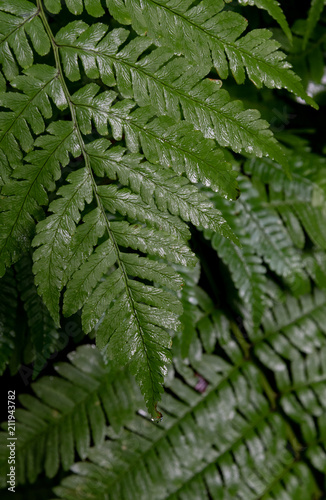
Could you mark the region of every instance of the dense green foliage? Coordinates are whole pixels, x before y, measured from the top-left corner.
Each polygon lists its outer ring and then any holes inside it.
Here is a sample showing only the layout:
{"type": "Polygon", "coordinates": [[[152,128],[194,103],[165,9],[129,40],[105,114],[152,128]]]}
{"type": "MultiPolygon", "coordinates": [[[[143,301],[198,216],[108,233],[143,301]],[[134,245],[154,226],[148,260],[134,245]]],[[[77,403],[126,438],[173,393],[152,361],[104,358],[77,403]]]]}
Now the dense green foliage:
{"type": "MultiPolygon", "coordinates": [[[[17,401],[16,494],[24,499],[188,499],[268,499],[303,500],[324,498],[326,463],[326,166],[320,107],[325,105],[326,18],[323,1],[313,0],[302,13],[273,0],[0,0],[0,373],[12,388],[19,378],[28,386],[17,401]]],[[[0,486],[5,489],[8,467],[7,422],[0,434],[0,486]]]]}

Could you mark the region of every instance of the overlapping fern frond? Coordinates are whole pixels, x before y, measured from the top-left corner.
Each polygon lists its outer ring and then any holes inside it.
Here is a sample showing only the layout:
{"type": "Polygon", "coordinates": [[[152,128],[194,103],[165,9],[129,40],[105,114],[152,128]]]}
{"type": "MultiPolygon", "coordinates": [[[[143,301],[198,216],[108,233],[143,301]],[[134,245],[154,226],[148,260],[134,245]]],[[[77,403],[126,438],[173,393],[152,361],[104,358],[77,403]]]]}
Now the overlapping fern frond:
{"type": "Polygon", "coordinates": [[[51,355],[55,352],[60,344],[60,333],[56,327],[48,310],[38,293],[34,281],[34,276],[32,270],[32,259],[28,256],[24,256],[15,266],[17,282],[20,298],[26,313],[28,326],[28,346],[29,354],[24,358],[25,363],[34,361],[34,376],[40,372],[43,366],[51,355]]]}
{"type": "MultiPolygon", "coordinates": [[[[174,368],[181,376],[172,378],[167,382],[168,392],[163,395],[160,407],[166,416],[157,428],[142,410],[118,433],[110,427],[106,429],[107,439],[100,445],[89,449],[88,461],[78,462],[72,467],[73,475],[63,480],[60,486],[54,489],[58,498],[118,498],[127,499],[134,495],[140,498],[147,498],[148,494],[161,499],[204,498],[263,498],[279,498],[283,495],[292,498],[318,498],[319,492],[308,465],[302,461],[303,456],[314,456],[315,446],[305,447],[299,444],[286,420],[274,412],[275,396],[262,375],[252,362],[244,359],[238,341],[242,336],[230,338],[231,330],[229,321],[223,317],[223,326],[215,337],[220,346],[222,357],[203,353],[198,344],[187,361],[180,360],[176,343],[175,351],[174,368]],[[231,357],[232,363],[225,360],[226,351],[231,357]],[[226,426],[230,432],[225,433],[226,426]]],[[[189,309],[198,338],[202,338],[200,332],[202,321],[215,314],[203,296],[199,306],[206,315],[199,314],[193,298],[189,302],[189,309]]],[[[282,394],[280,402],[286,411],[285,401],[288,396],[288,386],[279,387],[282,394]]],[[[184,291],[192,295],[193,288],[184,291]]],[[[316,377],[317,366],[313,371],[316,377]]]]}
{"type": "Polygon", "coordinates": [[[235,286],[245,305],[247,321],[255,328],[259,327],[265,308],[280,298],[277,288],[272,286],[267,273],[268,269],[278,275],[297,297],[310,291],[311,281],[321,288],[325,288],[325,261],[323,256],[325,247],[325,188],[323,180],[325,173],[325,163],[324,158],[305,150],[289,152],[289,163],[291,171],[291,180],[284,172],[279,164],[268,159],[245,160],[243,168],[247,176],[239,177],[241,197],[235,204],[213,196],[214,203],[223,213],[230,226],[238,236],[242,246],[237,248],[231,241],[224,240],[217,234],[206,230],[206,234],[218,255],[229,269],[235,286]]]}
{"type": "Polygon", "coordinates": [[[0,291],[1,295],[0,308],[0,373],[3,373],[14,349],[14,337],[17,308],[17,285],[13,270],[9,269],[5,275],[0,281],[1,286],[0,291]]]}
{"type": "MultiPolygon", "coordinates": [[[[23,408],[16,411],[18,435],[17,452],[19,457],[17,482],[21,484],[27,481],[34,482],[43,470],[48,477],[53,477],[61,465],[65,471],[75,462],[75,449],[81,459],[87,458],[91,442],[98,446],[105,438],[105,428],[107,421],[117,431],[130,419],[130,415],[138,408],[142,401],[137,385],[128,373],[119,369],[116,363],[106,364],[98,350],[89,346],[81,346],[69,355],[70,363],[57,363],[55,367],[58,377],[43,377],[32,385],[35,396],[27,394],[20,397],[23,408]]],[[[7,463],[6,446],[1,446],[0,464],[1,480],[5,480],[7,463]]],[[[0,433],[2,445],[6,441],[5,433],[0,433]]]]}
{"type": "Polygon", "coordinates": [[[139,409],[140,399],[132,378],[110,361],[104,361],[98,351],[89,346],[82,346],[69,356],[72,364],[60,363],[57,367],[59,377],[43,378],[34,384],[35,397],[24,396],[20,399],[26,410],[19,410],[17,415],[20,425],[20,469],[32,482],[44,467],[49,478],[55,473],[60,463],[65,471],[71,466],[72,475],[65,478],[54,490],[57,498],[116,498],[129,499],[131,495],[146,499],[149,493],[156,498],[230,498],[275,499],[285,496],[291,498],[322,498],[309,462],[322,473],[325,469],[323,405],[322,398],[325,388],[323,356],[325,348],[325,294],[317,291],[312,301],[309,296],[298,300],[290,297],[287,303],[265,313],[261,331],[245,335],[221,311],[197,285],[199,273],[185,274],[186,287],[182,293],[184,305],[188,304],[188,317],[181,316],[186,336],[190,323],[195,332],[186,361],[179,356],[183,338],[176,336],[173,350],[174,366],[167,378],[166,387],[159,409],[165,414],[159,426],[151,421],[149,414],[139,409]],[[275,387],[271,387],[255,361],[256,357],[277,376],[275,387]],[[301,433],[294,435],[289,417],[300,425],[301,433]],[[29,453],[33,442],[38,449],[32,462],[29,453]],[[74,446],[82,461],[72,462],[74,446]],[[275,411],[277,403],[284,411],[284,417],[275,411]],[[265,353],[268,342],[276,354],[265,353]],[[219,355],[210,354],[218,346],[219,355]],[[299,365],[305,351],[309,354],[299,365]],[[91,447],[90,434],[96,444],[91,447]],[[40,446],[40,427],[43,439],[40,446]]]}
{"type": "Polygon", "coordinates": [[[317,489],[307,466],[295,460],[287,448],[287,427],[280,417],[271,413],[265,396],[255,382],[257,374],[251,365],[246,365],[228,374],[227,364],[216,372],[217,360],[203,358],[202,362],[211,367],[209,384],[204,394],[200,395],[183,383],[176,380],[169,388],[169,393],[162,401],[162,407],[169,416],[169,422],[158,429],[141,416],[136,417],[121,434],[109,433],[110,440],[90,451],[89,462],[76,463],[72,468],[76,475],[67,478],[55,491],[60,498],[114,498],[129,499],[133,494],[142,499],[151,495],[158,499],[204,498],[234,498],[234,494],[248,498],[260,498],[268,494],[274,499],[282,491],[291,498],[303,488],[305,495],[313,494],[317,489]],[[232,430],[224,440],[220,439],[226,424],[232,430]],[[261,475],[259,470],[268,462],[268,473],[261,475]],[[129,451],[128,457],[121,449],[122,442],[129,451]],[[272,440],[277,433],[278,441],[272,440]],[[284,488],[282,479],[288,486],[284,488]],[[120,463],[119,469],[114,465],[120,463]]]}

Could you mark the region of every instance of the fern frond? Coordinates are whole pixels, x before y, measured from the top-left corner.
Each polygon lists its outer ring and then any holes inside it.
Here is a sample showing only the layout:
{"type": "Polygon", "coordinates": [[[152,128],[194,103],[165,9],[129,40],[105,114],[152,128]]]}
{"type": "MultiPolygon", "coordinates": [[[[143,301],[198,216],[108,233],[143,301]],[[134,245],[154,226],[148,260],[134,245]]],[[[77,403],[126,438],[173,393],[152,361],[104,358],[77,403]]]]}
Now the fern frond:
{"type": "MultiPolygon", "coordinates": [[[[59,375],[43,377],[31,385],[35,395],[24,394],[19,397],[23,407],[16,410],[17,428],[17,455],[19,462],[17,469],[17,483],[34,482],[39,474],[44,471],[48,477],[53,477],[61,465],[65,471],[75,462],[75,450],[81,459],[87,458],[91,442],[98,445],[104,440],[107,422],[116,430],[129,421],[131,416],[141,403],[141,396],[133,378],[125,371],[119,370],[114,362],[105,363],[99,352],[90,345],[84,345],[68,355],[70,363],[56,363],[55,369],[59,375]]],[[[0,453],[0,471],[6,470],[7,457],[0,453]]],[[[6,438],[6,431],[0,434],[1,444],[6,438]]],[[[7,429],[5,423],[2,428],[7,429]]]]}
{"type": "MultiPolygon", "coordinates": [[[[293,44],[290,46],[283,42],[282,45],[289,55],[289,60],[293,65],[293,69],[300,75],[304,88],[309,88],[309,93],[313,93],[315,98],[319,99],[318,94],[321,90],[312,83],[322,84],[325,63],[324,58],[324,30],[322,18],[322,10],[318,15],[319,19],[310,33],[306,22],[302,19],[297,21],[292,27],[293,35],[293,44]],[[308,33],[309,38],[305,43],[304,38],[308,33]]],[[[321,6],[321,2],[315,2],[319,3],[317,11],[321,6]]],[[[305,17],[305,12],[302,16],[305,17]]]]}
{"type": "Polygon", "coordinates": [[[156,428],[142,412],[128,423],[128,427],[117,433],[108,428],[108,440],[98,447],[91,448],[87,461],[76,463],[72,468],[74,475],[64,479],[61,486],[55,488],[56,496],[67,499],[102,498],[126,500],[134,496],[140,499],[151,497],[158,499],[220,499],[222,495],[229,499],[237,497],[249,499],[268,498],[278,498],[282,495],[293,498],[297,491],[303,491],[307,498],[315,493],[318,488],[309,469],[302,461],[298,462],[287,449],[287,426],[280,416],[272,413],[260,383],[259,373],[250,362],[234,368],[218,356],[203,355],[194,368],[198,374],[203,370],[208,384],[205,391],[201,394],[176,377],[169,385],[169,392],[163,396],[161,407],[169,417],[156,428]],[[225,433],[225,425],[231,432],[225,433]],[[264,468],[264,475],[259,473],[264,468]]]}
{"type": "Polygon", "coordinates": [[[249,313],[253,325],[256,329],[259,325],[266,306],[271,302],[268,299],[268,283],[265,275],[267,270],[263,265],[262,259],[257,255],[248,237],[244,234],[241,238],[241,249],[230,241],[220,238],[218,234],[214,233],[211,239],[212,247],[217,251],[218,255],[228,267],[231,273],[234,284],[239,291],[240,297],[250,309],[249,313]]]}
{"type": "Polygon", "coordinates": [[[323,416],[324,412],[323,398],[322,395],[324,393],[326,385],[326,374],[323,359],[325,355],[326,346],[325,345],[320,349],[313,349],[305,358],[299,353],[297,359],[291,361],[287,368],[284,363],[284,370],[287,370],[288,378],[287,382],[285,377],[279,381],[279,388],[283,393],[281,401],[282,406],[286,412],[290,415],[293,420],[303,425],[302,429],[305,440],[309,442],[318,440],[318,435],[316,427],[311,417],[315,416],[323,426],[322,419],[317,418],[323,416]]]}
{"type": "Polygon", "coordinates": [[[22,156],[22,150],[29,153],[33,148],[34,140],[30,130],[37,135],[45,131],[44,119],[48,119],[52,117],[52,108],[49,98],[51,98],[58,108],[61,110],[68,106],[60,84],[57,78],[57,73],[56,69],[46,65],[33,65],[33,66],[25,71],[23,75],[18,76],[11,81],[11,85],[20,92],[5,92],[0,94],[0,105],[13,111],[1,111],[0,116],[0,147],[3,151],[8,159],[13,170],[16,166],[21,164],[22,156]]]}
{"type": "Polygon", "coordinates": [[[20,298],[23,303],[26,312],[28,323],[28,333],[29,341],[32,347],[31,361],[37,360],[34,364],[34,376],[38,374],[52,353],[56,351],[58,346],[59,333],[55,327],[54,323],[48,311],[37,292],[37,289],[34,283],[34,276],[32,272],[32,259],[28,256],[24,256],[15,266],[17,273],[17,283],[20,294],[20,298]]]}
{"type": "MultiPolygon", "coordinates": [[[[301,252],[294,247],[288,232],[276,210],[264,202],[264,196],[258,192],[249,178],[239,177],[239,184],[242,195],[233,207],[228,202],[216,197],[213,198],[214,204],[218,209],[222,210],[229,224],[238,234],[240,242],[244,244],[244,251],[235,251],[237,255],[237,263],[241,266],[243,271],[241,275],[245,280],[243,284],[249,285],[248,277],[254,270],[251,259],[261,261],[261,257],[266,263],[270,269],[283,278],[288,286],[297,293],[306,293],[309,289],[309,281],[304,269],[301,252]],[[246,263],[247,269],[246,273],[243,267],[246,263]],[[241,255],[241,264],[239,260],[241,255]]],[[[224,246],[221,242],[223,255],[227,265],[231,255],[223,251],[224,246]]],[[[268,303],[268,292],[262,294],[263,302],[268,303]]],[[[235,286],[239,289],[240,283],[235,280],[235,286]]],[[[249,289],[256,290],[253,282],[249,289]]],[[[267,288],[261,284],[260,292],[267,288]]],[[[262,277],[258,278],[255,272],[253,273],[260,282],[262,277]]],[[[231,268],[232,275],[235,268],[231,268]]],[[[251,315],[251,323],[254,316],[251,315]]],[[[258,296],[256,301],[258,306],[258,296]]]]}
{"type": "MultiPolygon", "coordinates": [[[[160,299],[159,291],[154,287],[143,286],[144,290],[138,290],[136,285],[128,276],[119,247],[129,247],[147,254],[154,255],[185,265],[194,262],[194,256],[188,247],[181,241],[163,232],[122,221],[109,221],[104,208],[106,197],[102,194],[109,194],[112,189],[94,185],[90,171],[86,166],[68,176],[69,185],[62,186],[57,193],[62,196],[49,205],[54,214],[38,224],[33,244],[39,247],[34,254],[34,270],[39,290],[54,319],[59,323],[59,297],[67,277],[66,264],[69,257],[69,245],[86,203],[91,203],[94,193],[99,209],[93,215],[89,214],[88,219],[92,218],[91,235],[86,239],[82,238],[83,245],[87,245],[89,257],[73,275],[67,286],[68,299],[65,305],[65,314],[73,314],[69,304],[69,290],[73,291],[74,306],[81,307],[101,278],[116,263],[118,267],[114,275],[119,274],[121,288],[117,284],[111,293],[109,286],[105,289],[107,293],[103,313],[111,311],[97,331],[98,343],[123,364],[129,363],[131,369],[140,383],[150,411],[155,415],[155,404],[159,397],[159,383],[163,381],[162,373],[168,357],[169,336],[162,328],[177,328],[178,324],[175,313],[180,310],[170,296],[170,306],[160,299]],[[99,245],[94,253],[91,246],[103,232],[103,226],[109,239],[99,245]],[[101,219],[100,227],[96,228],[96,222],[101,219]],[[110,303],[115,300],[110,310],[110,303]],[[74,295],[78,289],[78,296],[74,295]],[[172,306],[173,313],[169,312],[172,306]]],[[[98,149],[95,141],[85,146],[85,156],[87,163],[97,174],[97,168],[94,163],[98,149]]],[[[116,212],[117,206],[111,203],[109,207],[112,212],[116,212]]],[[[123,199],[119,201],[124,211],[126,206],[123,199]]],[[[141,219],[143,206],[140,201],[139,211],[141,219]]],[[[136,213],[132,212],[132,216],[139,215],[136,203],[136,213]]],[[[109,285],[113,279],[111,275],[107,279],[109,285]]],[[[120,192],[113,188],[114,194],[120,192]]],[[[86,229],[86,235],[89,231],[89,225],[86,229]]]]}
{"type": "Polygon", "coordinates": [[[326,168],[326,160],[321,156],[312,153],[308,151],[299,151],[301,152],[287,150],[286,153],[289,159],[289,169],[291,173],[291,179],[286,175],[280,165],[267,158],[257,159],[252,159],[245,161],[244,166],[245,173],[260,179],[263,183],[277,186],[279,192],[283,194],[285,198],[290,198],[309,203],[315,206],[321,206],[325,201],[325,190],[323,185],[326,168]]]}
{"type": "Polygon", "coordinates": [[[324,360],[326,352],[326,347],[324,346],[319,350],[312,350],[306,357],[300,356],[296,360],[291,362],[288,369],[289,373],[289,378],[288,383],[284,382],[282,390],[283,394],[280,402],[286,414],[299,425],[305,442],[314,443],[307,451],[307,456],[315,468],[325,474],[326,467],[325,438],[325,410],[324,397],[326,385],[326,373],[324,360]]]}
{"type": "Polygon", "coordinates": [[[247,221],[239,203],[233,205],[214,196],[213,199],[215,203],[222,211],[232,228],[239,238],[242,247],[236,246],[230,241],[224,242],[217,234],[210,231],[205,231],[205,236],[211,240],[211,245],[228,268],[231,274],[233,282],[239,293],[241,299],[244,303],[247,310],[246,319],[250,319],[251,327],[257,328],[259,326],[262,316],[267,305],[271,305],[269,284],[266,275],[267,268],[263,265],[262,255],[253,243],[251,230],[247,226],[247,221]]]}
{"type": "MultiPolygon", "coordinates": [[[[169,357],[170,338],[167,329],[179,329],[180,324],[177,318],[181,311],[179,302],[170,295],[152,286],[134,280],[137,276],[128,276],[123,260],[123,250],[128,248],[185,265],[193,265],[197,260],[184,241],[156,229],[144,227],[142,221],[154,226],[171,224],[176,219],[153,208],[153,204],[145,204],[138,195],[112,187],[98,186],[96,176],[102,177],[105,172],[105,158],[102,154],[104,144],[111,145],[104,140],[85,141],[76,113],[76,108],[63,77],[58,56],[58,47],[50,35],[61,84],[68,102],[76,134],[78,147],[82,154],[85,166],[67,177],[70,185],[65,185],[58,190],[59,197],[49,207],[54,214],[38,224],[33,244],[38,247],[34,254],[36,280],[39,290],[55,321],[59,323],[59,300],[61,291],[66,284],[68,297],[65,301],[65,314],[71,314],[71,304],[68,290],[79,290],[79,296],[73,306],[81,307],[92,294],[106,294],[107,301],[103,301],[99,315],[105,314],[97,326],[97,342],[107,352],[108,356],[117,360],[123,365],[127,364],[141,386],[149,410],[153,417],[157,417],[156,405],[162,390],[161,386],[169,357]],[[87,255],[82,257],[79,269],[72,263],[73,270],[67,266],[67,261],[71,262],[71,246],[74,233],[87,203],[97,204],[94,214],[87,219],[87,227],[77,239],[78,255],[82,256],[83,247],[87,247],[87,255]],[[137,220],[129,223],[106,213],[105,204],[114,215],[117,210],[137,220]],[[108,284],[116,283],[114,289],[101,282],[103,277],[108,284]],[[92,244],[100,243],[94,252],[92,244]],[[104,240],[98,242],[98,235],[104,240]]],[[[198,195],[197,210],[202,207],[204,212],[198,223],[213,223],[212,216],[219,215],[210,204],[204,205],[203,198],[198,195]]],[[[41,8],[41,16],[49,35],[51,30],[41,8]]],[[[145,270],[141,274],[147,281],[153,274],[145,270]]],[[[184,210],[184,217],[191,218],[184,210]]],[[[90,206],[87,213],[95,208],[90,206]]]]}
{"type": "Polygon", "coordinates": [[[221,84],[218,80],[201,79],[208,73],[181,57],[175,58],[172,50],[165,47],[159,48],[142,57],[141,56],[152,44],[150,39],[141,37],[132,40],[119,51],[119,46],[128,39],[129,31],[122,29],[113,30],[107,34],[107,27],[99,23],[89,27],[85,22],[75,21],[60,30],[56,36],[56,42],[63,60],[63,65],[66,76],[73,82],[80,78],[78,63],[80,58],[88,78],[101,78],[105,85],[112,86],[116,84],[123,97],[128,98],[133,97],[141,107],[151,105],[156,113],[169,115],[180,121],[180,104],[185,119],[209,139],[215,138],[221,146],[229,146],[236,152],[246,151],[257,156],[267,155],[286,165],[286,161],[282,149],[273,136],[266,121],[261,119],[258,110],[245,110],[241,101],[232,101],[227,91],[220,88],[221,84]]]}
{"type": "Polygon", "coordinates": [[[129,16],[129,22],[137,33],[153,38],[158,45],[167,46],[177,54],[184,54],[191,60],[197,60],[209,70],[213,65],[222,79],[227,78],[230,69],[237,83],[243,83],[245,79],[245,71],[256,86],[261,87],[263,84],[270,88],[285,88],[304,99],[310,104],[315,106],[314,102],[305,92],[298,77],[291,71],[289,63],[285,59],[285,55],[278,50],[280,46],[277,42],[271,39],[272,33],[264,29],[253,30],[244,36],[241,36],[247,27],[247,21],[239,14],[223,10],[225,3],[221,0],[205,0],[196,5],[191,2],[180,2],[176,0],[121,0],[107,0],[108,7],[112,15],[122,24],[126,11],[129,16]]]}
{"type": "MultiPolygon", "coordinates": [[[[245,318],[246,328],[258,327],[266,306],[279,299],[277,290],[273,290],[266,274],[267,270],[262,261],[273,271],[283,278],[285,283],[296,297],[310,291],[309,275],[319,287],[325,287],[325,265],[320,253],[316,256],[317,249],[299,251],[293,244],[290,238],[302,250],[306,240],[301,223],[315,245],[324,248],[324,237],[321,229],[324,225],[324,191],[316,182],[316,174],[324,165],[323,161],[317,162],[316,170],[311,166],[309,155],[305,158],[299,155],[295,158],[299,168],[293,171],[293,183],[287,178],[280,166],[268,160],[245,161],[245,171],[253,176],[239,179],[242,197],[234,204],[215,196],[211,197],[215,205],[223,214],[230,226],[240,239],[241,247],[235,247],[231,241],[225,241],[210,231],[205,232],[206,237],[210,239],[219,256],[228,267],[235,286],[239,291],[240,297],[245,303],[245,318]],[[274,234],[278,234],[280,241],[275,241],[274,234]],[[261,181],[267,184],[267,191],[264,185],[261,181]],[[305,178],[305,171],[309,172],[305,178]]],[[[292,157],[289,165],[293,166],[292,157]]]]}
{"type": "Polygon", "coordinates": [[[59,179],[61,175],[60,165],[65,166],[69,163],[69,153],[75,156],[80,154],[72,124],[68,122],[60,121],[51,123],[48,128],[49,134],[37,138],[34,145],[41,149],[36,149],[27,154],[25,158],[26,163],[18,167],[13,171],[11,180],[2,189],[2,195],[6,195],[0,200],[0,222],[3,228],[0,240],[0,275],[3,275],[6,267],[18,261],[22,254],[28,249],[35,230],[35,220],[39,220],[43,214],[41,207],[48,204],[48,199],[46,191],[52,191],[55,187],[55,181],[59,179]]]}
{"type": "Polygon", "coordinates": [[[0,7],[0,60],[4,74],[8,80],[13,79],[18,73],[17,61],[19,65],[25,69],[33,65],[34,58],[33,51],[31,47],[31,42],[35,51],[40,55],[46,55],[50,50],[50,43],[42,23],[38,16],[39,12],[38,8],[31,2],[24,0],[2,0],[0,7]]]}
{"type": "MultiPolygon", "coordinates": [[[[299,97],[315,107],[269,31],[260,28],[246,33],[247,21],[236,12],[240,5],[221,0],[105,0],[112,18],[109,25],[91,22],[106,13],[104,0],[5,0],[0,3],[0,133],[1,191],[0,284],[4,284],[0,302],[0,373],[8,363],[12,371],[40,356],[45,360],[56,348],[61,317],[80,313],[83,332],[96,339],[97,350],[85,345],[70,356],[72,362],[57,365],[59,376],[42,378],[33,386],[36,396],[24,395],[17,410],[17,482],[33,481],[45,470],[45,476],[65,478],[56,493],[63,498],[124,499],[216,499],[319,498],[321,494],[310,462],[322,472],[324,425],[323,409],[326,312],[325,161],[308,150],[307,143],[286,132],[279,136],[295,153],[278,143],[259,111],[244,106],[258,91],[247,81],[244,100],[233,100],[237,86],[229,81],[230,95],[215,76],[226,79],[231,71],[237,83],[244,83],[247,75],[258,88],[287,89],[294,94],[293,109],[299,109],[299,97]],[[208,235],[221,260],[215,270],[203,257],[202,238],[189,229],[191,224],[208,235]],[[23,318],[5,317],[7,306],[23,314],[23,318]],[[202,258],[203,276],[189,240],[202,258]],[[33,246],[34,282],[28,253],[33,246]],[[141,392],[149,413],[139,410],[141,392]],[[225,148],[250,158],[244,163],[225,148]],[[13,263],[18,276],[4,270],[13,263]],[[161,425],[153,425],[161,419],[160,409],[167,415],[161,425]],[[212,297],[199,287],[205,281],[212,297]],[[237,171],[242,194],[238,201],[237,171]],[[297,422],[298,439],[290,425],[297,422]],[[65,477],[71,465],[75,476],[65,477]],[[48,20],[47,13],[63,13],[48,20]],[[131,23],[135,30],[121,28],[131,23]]],[[[239,0],[266,9],[291,37],[291,32],[277,0],[239,0]]],[[[276,93],[265,89],[256,103],[263,110],[282,109],[276,93]]],[[[7,446],[0,446],[0,477],[6,477],[8,462],[7,446]]],[[[1,433],[0,444],[7,445],[7,433],[1,433]]]]}
{"type": "Polygon", "coordinates": [[[68,246],[76,226],[80,219],[80,213],[84,208],[86,202],[91,203],[93,196],[91,179],[88,170],[84,167],[68,175],[67,180],[69,184],[63,186],[58,190],[58,194],[62,196],[51,203],[49,209],[53,214],[37,224],[37,233],[33,241],[33,245],[38,248],[33,254],[34,266],[35,282],[44,301],[57,325],[59,324],[59,300],[65,266],[65,261],[68,254],[68,246]]]}
{"type": "Polygon", "coordinates": [[[244,5],[256,6],[258,8],[266,10],[270,15],[272,17],[276,20],[283,30],[290,42],[292,42],[292,33],[285,16],[279,2],[276,0],[238,0],[239,4],[244,5]]]}
{"type": "MultiPolygon", "coordinates": [[[[195,368],[198,360],[200,358],[199,353],[203,350],[207,353],[212,353],[216,346],[221,347],[231,361],[236,365],[242,361],[243,357],[243,352],[247,352],[246,347],[241,341],[237,344],[232,330],[235,325],[231,325],[226,317],[205,291],[198,286],[199,276],[189,276],[188,269],[186,274],[185,272],[181,273],[185,280],[185,284],[182,290],[181,297],[183,308],[183,313],[180,319],[184,328],[178,333],[173,343],[173,361],[182,377],[190,383],[192,379],[188,379],[189,371],[187,366],[185,369],[185,357],[195,368]],[[179,362],[182,357],[183,362],[179,362]]],[[[201,376],[206,377],[205,367],[201,364],[198,369],[201,376]]]]}
{"type": "Polygon", "coordinates": [[[5,275],[0,279],[0,374],[2,375],[9,361],[14,348],[15,326],[18,301],[17,292],[17,285],[13,269],[8,269],[5,275]]]}
{"type": "Polygon", "coordinates": [[[320,250],[314,249],[311,251],[306,253],[303,258],[306,270],[309,275],[319,288],[323,289],[326,288],[326,256],[324,252],[320,250]]]}
{"type": "Polygon", "coordinates": [[[300,229],[298,230],[298,224],[295,220],[295,216],[298,219],[312,242],[318,247],[326,250],[326,235],[324,234],[324,230],[326,222],[326,214],[325,207],[321,209],[312,206],[305,203],[296,202],[296,200],[282,199],[276,199],[272,196],[269,204],[279,212],[285,220],[287,216],[291,216],[291,220],[289,224],[292,229],[291,234],[296,238],[300,236],[300,229]]]}
{"type": "Polygon", "coordinates": [[[274,372],[277,388],[280,394],[280,404],[286,414],[300,426],[303,442],[312,444],[307,451],[307,455],[315,467],[320,471],[325,472],[325,452],[324,448],[325,432],[325,412],[324,397],[326,386],[326,373],[324,360],[326,347],[325,310],[326,297],[324,292],[316,290],[313,295],[303,296],[299,301],[289,296],[284,305],[278,305],[266,315],[263,321],[263,334],[255,339],[255,353],[263,364],[274,372]]]}
{"type": "Polygon", "coordinates": [[[284,304],[278,304],[273,309],[266,311],[262,323],[262,331],[250,335],[255,343],[255,353],[263,364],[275,372],[275,377],[278,384],[281,387],[283,383],[288,383],[289,379],[282,357],[287,360],[291,360],[295,361],[300,353],[304,354],[308,354],[315,348],[320,348],[325,345],[325,336],[326,332],[325,325],[325,309],[326,297],[324,291],[316,289],[313,294],[303,296],[296,300],[293,296],[289,296],[284,304]]]}
{"type": "Polygon", "coordinates": [[[313,243],[321,248],[326,249],[326,241],[323,229],[326,223],[325,202],[325,192],[319,184],[319,177],[325,170],[325,159],[308,153],[304,154],[292,155],[289,162],[292,176],[292,180],[287,179],[279,165],[268,160],[246,161],[244,170],[268,185],[269,189],[268,201],[265,203],[279,212],[286,226],[293,241],[300,248],[304,248],[305,238],[301,225],[313,243]],[[314,163],[313,168],[310,162],[314,163]]]}
{"type": "Polygon", "coordinates": [[[264,207],[263,203],[257,192],[248,180],[243,180],[241,187],[242,196],[238,203],[241,208],[246,227],[246,232],[250,237],[251,244],[258,254],[262,256],[272,270],[285,278],[296,274],[301,275],[303,268],[299,253],[295,251],[290,238],[286,230],[276,212],[271,207],[264,207]]]}
{"type": "Polygon", "coordinates": [[[309,10],[306,29],[304,35],[302,47],[304,49],[306,48],[308,41],[316,26],[318,22],[322,12],[324,8],[325,3],[324,0],[311,0],[311,5],[309,10]]]}
{"type": "Polygon", "coordinates": [[[214,141],[203,138],[199,131],[195,130],[189,124],[176,122],[167,116],[156,118],[150,106],[132,110],[137,105],[132,101],[127,99],[114,103],[117,97],[115,92],[105,92],[98,94],[100,87],[95,84],[89,84],[78,91],[71,97],[76,108],[78,121],[83,134],[89,134],[92,130],[92,120],[101,135],[107,135],[108,131],[107,124],[109,123],[115,140],[120,141],[124,132],[127,148],[134,153],[138,152],[140,145],[148,161],[170,167],[179,174],[185,172],[191,182],[200,182],[223,195],[233,199],[238,197],[238,190],[235,179],[236,174],[225,160],[221,149],[217,148],[214,141]]]}
{"type": "Polygon", "coordinates": [[[129,219],[144,223],[148,226],[161,230],[181,240],[185,240],[190,239],[190,233],[188,227],[177,217],[173,216],[166,212],[158,210],[153,203],[148,205],[142,201],[138,195],[131,193],[129,189],[119,189],[114,185],[109,186],[99,186],[98,191],[104,206],[110,213],[114,214],[118,211],[121,215],[129,217],[129,219]]]}

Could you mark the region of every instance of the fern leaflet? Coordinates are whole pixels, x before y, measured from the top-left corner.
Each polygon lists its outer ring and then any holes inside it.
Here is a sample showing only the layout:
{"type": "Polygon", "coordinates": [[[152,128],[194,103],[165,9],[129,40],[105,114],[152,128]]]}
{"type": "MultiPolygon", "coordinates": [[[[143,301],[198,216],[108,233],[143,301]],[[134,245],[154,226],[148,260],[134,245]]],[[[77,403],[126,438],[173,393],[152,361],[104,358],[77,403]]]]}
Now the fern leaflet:
{"type": "Polygon", "coordinates": [[[262,120],[257,110],[245,110],[240,101],[232,101],[227,91],[220,88],[221,84],[218,80],[201,79],[208,73],[182,58],[174,58],[173,51],[166,48],[158,48],[140,59],[143,52],[153,44],[148,38],[135,38],[118,53],[119,46],[128,39],[129,31],[120,28],[107,33],[107,27],[99,23],[89,27],[85,22],[75,21],[59,31],[56,36],[56,43],[62,56],[65,74],[72,82],[81,78],[77,60],[80,58],[87,76],[91,78],[101,77],[103,83],[109,86],[117,85],[122,96],[126,98],[133,97],[140,106],[151,105],[156,113],[169,115],[180,120],[179,103],[181,106],[185,120],[193,124],[196,130],[201,130],[205,137],[210,139],[215,138],[221,146],[229,146],[237,152],[244,150],[258,156],[267,155],[286,165],[286,160],[281,147],[274,139],[266,121],[262,120]],[[85,40],[89,41],[85,47],[85,40]]]}
{"type": "Polygon", "coordinates": [[[278,23],[281,27],[291,43],[292,41],[292,33],[279,2],[276,0],[237,0],[242,5],[247,5],[254,6],[254,5],[258,8],[266,10],[278,23]]]}
{"type": "Polygon", "coordinates": [[[209,71],[211,67],[215,67],[221,78],[227,78],[229,67],[237,83],[243,83],[245,79],[245,70],[252,81],[259,87],[265,85],[270,88],[285,88],[304,99],[310,104],[315,106],[314,101],[305,93],[298,77],[291,71],[283,53],[279,51],[279,44],[270,40],[272,34],[267,30],[254,30],[244,36],[241,36],[247,26],[246,20],[239,14],[223,10],[225,4],[223,0],[204,0],[197,5],[192,6],[192,2],[181,3],[177,0],[123,0],[107,0],[108,6],[112,14],[119,22],[123,23],[124,13],[128,13],[129,19],[125,24],[131,24],[137,33],[141,34],[148,33],[158,44],[167,45],[177,54],[184,54],[190,59],[200,61],[209,71]]]}

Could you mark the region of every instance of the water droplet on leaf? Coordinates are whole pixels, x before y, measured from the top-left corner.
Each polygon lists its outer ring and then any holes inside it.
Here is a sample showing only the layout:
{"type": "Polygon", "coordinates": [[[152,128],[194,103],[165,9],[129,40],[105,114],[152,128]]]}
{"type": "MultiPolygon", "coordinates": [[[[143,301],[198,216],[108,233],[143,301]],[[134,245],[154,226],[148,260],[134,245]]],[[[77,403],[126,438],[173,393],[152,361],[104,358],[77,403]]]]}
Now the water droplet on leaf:
{"type": "Polygon", "coordinates": [[[156,413],[155,417],[152,417],[151,420],[152,421],[156,423],[158,423],[162,421],[163,420],[163,416],[162,413],[157,410],[156,405],[155,406],[155,415],[156,413]]]}
{"type": "Polygon", "coordinates": [[[160,414],[161,416],[159,417],[155,417],[151,418],[151,421],[155,423],[159,423],[163,420],[163,416],[160,414]]]}

